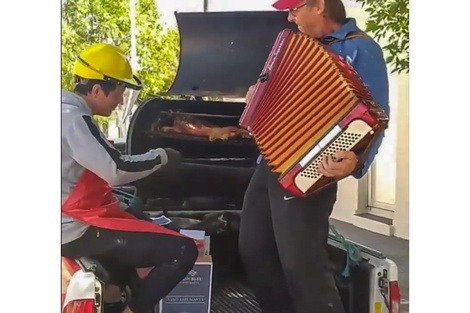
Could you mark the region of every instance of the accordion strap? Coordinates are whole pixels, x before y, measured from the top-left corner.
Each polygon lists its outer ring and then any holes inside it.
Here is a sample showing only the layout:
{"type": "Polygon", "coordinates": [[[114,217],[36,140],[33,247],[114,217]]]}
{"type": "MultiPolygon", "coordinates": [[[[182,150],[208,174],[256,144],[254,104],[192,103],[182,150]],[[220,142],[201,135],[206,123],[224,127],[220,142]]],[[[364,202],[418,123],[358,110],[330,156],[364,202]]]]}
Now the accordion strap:
{"type": "Polygon", "coordinates": [[[339,42],[351,39],[358,38],[364,38],[371,39],[371,37],[365,33],[361,31],[352,31],[348,33],[347,33],[344,39],[340,39],[332,36],[328,36],[321,38],[321,42],[327,45],[330,45],[339,42]]]}

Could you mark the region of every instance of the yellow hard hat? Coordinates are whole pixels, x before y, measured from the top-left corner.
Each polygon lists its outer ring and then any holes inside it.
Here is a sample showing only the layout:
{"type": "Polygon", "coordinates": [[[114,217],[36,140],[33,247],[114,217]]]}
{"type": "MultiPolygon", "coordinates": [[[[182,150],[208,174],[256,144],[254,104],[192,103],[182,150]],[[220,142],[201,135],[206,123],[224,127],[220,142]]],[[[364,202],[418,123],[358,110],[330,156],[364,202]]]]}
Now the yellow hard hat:
{"type": "Polygon", "coordinates": [[[139,90],[142,88],[142,82],[134,75],[133,75],[131,66],[124,52],[117,47],[109,44],[100,43],[91,46],[83,50],[77,58],[74,68],[74,75],[75,75],[83,79],[111,81],[125,86],[132,89],[139,90]]]}

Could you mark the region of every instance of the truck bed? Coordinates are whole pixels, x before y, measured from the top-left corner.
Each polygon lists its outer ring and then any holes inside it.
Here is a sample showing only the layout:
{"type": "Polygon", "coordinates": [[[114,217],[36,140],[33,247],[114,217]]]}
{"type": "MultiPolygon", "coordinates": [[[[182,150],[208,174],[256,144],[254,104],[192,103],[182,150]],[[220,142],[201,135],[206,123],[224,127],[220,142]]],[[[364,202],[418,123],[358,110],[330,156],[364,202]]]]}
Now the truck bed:
{"type": "MultiPolygon", "coordinates": [[[[250,291],[245,281],[245,275],[238,253],[238,231],[231,233],[212,235],[210,248],[214,266],[214,275],[211,300],[211,313],[262,313],[254,296],[250,291]]],[[[384,299],[377,289],[377,275],[385,269],[383,265],[386,259],[380,252],[360,246],[362,261],[351,267],[351,275],[348,279],[341,276],[346,264],[346,253],[343,244],[330,232],[328,248],[331,269],[336,273],[337,285],[346,313],[370,313],[373,303],[380,302],[385,303],[384,299]]],[[[165,213],[170,219],[181,218],[203,219],[208,212],[169,211],[165,213]]],[[[158,211],[148,212],[152,216],[158,216],[164,212],[158,211]]]]}
{"type": "Polygon", "coordinates": [[[214,283],[211,305],[211,313],[262,313],[253,295],[243,283],[232,280],[232,281],[221,283],[214,283]]]}

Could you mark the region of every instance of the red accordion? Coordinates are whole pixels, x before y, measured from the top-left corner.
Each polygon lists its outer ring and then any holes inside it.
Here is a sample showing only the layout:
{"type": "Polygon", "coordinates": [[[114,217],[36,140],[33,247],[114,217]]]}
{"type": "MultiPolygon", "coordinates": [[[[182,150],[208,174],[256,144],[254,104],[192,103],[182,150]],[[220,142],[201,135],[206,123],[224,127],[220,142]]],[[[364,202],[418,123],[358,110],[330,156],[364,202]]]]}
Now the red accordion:
{"type": "Polygon", "coordinates": [[[251,132],[262,154],[273,171],[279,175],[279,181],[284,188],[297,196],[307,196],[333,183],[336,179],[326,177],[318,172],[319,162],[326,156],[342,150],[352,151],[358,154],[368,150],[380,132],[388,128],[388,117],[381,107],[375,103],[356,71],[340,56],[318,41],[300,33],[288,29],[280,32],[255,87],[252,97],[248,100],[239,125],[251,132]]]}

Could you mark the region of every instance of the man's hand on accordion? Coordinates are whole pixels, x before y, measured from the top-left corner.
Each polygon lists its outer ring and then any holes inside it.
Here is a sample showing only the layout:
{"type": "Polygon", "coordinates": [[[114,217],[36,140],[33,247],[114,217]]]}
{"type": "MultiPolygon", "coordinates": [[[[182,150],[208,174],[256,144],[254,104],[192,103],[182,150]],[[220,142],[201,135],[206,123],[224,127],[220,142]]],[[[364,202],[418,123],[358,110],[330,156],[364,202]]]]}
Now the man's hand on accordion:
{"type": "Polygon", "coordinates": [[[339,151],[331,156],[326,156],[320,163],[318,167],[318,171],[322,174],[327,177],[333,177],[339,179],[351,175],[355,170],[357,165],[358,159],[355,153],[350,151],[339,151]]]}

